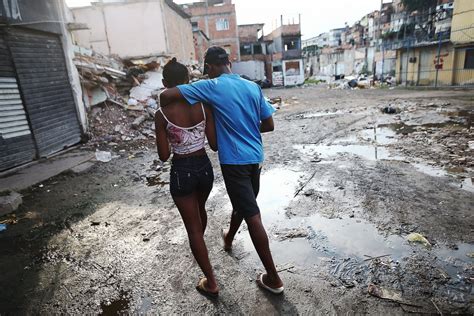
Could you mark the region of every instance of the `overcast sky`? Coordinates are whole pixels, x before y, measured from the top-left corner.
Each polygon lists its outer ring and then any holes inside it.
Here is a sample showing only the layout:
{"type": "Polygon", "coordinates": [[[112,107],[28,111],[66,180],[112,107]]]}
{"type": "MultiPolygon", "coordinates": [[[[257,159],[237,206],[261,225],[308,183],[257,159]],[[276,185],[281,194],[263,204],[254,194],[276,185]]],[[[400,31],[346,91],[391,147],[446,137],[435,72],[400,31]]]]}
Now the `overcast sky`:
{"type": "MultiPolygon", "coordinates": [[[[351,25],[367,13],[380,8],[380,0],[233,0],[236,6],[238,24],[261,23],[265,23],[265,34],[270,32],[276,21],[280,22],[280,15],[283,14],[285,23],[287,23],[288,19],[297,21],[298,14],[301,14],[303,39],[315,36],[334,28],[344,27],[344,23],[347,22],[351,25]]],[[[65,0],[69,6],[81,6],[90,4],[90,0],[65,0]]],[[[174,0],[178,4],[193,2],[189,0],[174,0]]],[[[390,1],[384,0],[385,3],[390,1]]]]}

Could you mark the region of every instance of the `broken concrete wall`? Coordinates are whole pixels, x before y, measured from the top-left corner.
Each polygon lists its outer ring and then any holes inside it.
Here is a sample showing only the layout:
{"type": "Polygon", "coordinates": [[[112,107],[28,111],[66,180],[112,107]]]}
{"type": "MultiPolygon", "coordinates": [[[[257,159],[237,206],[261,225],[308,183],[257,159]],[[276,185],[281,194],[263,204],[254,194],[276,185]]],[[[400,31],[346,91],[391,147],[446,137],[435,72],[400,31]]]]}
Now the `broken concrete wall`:
{"type": "MultiPolygon", "coordinates": [[[[71,9],[76,23],[84,23],[89,26],[89,30],[81,30],[75,32],[78,45],[83,47],[90,48],[100,53],[107,55],[115,54],[123,58],[164,54],[168,52],[168,48],[165,31],[165,24],[163,8],[164,4],[159,1],[152,2],[117,3],[111,4],[98,4],[88,7],[71,9]]],[[[189,36],[192,37],[191,29],[189,27],[189,36]]]]}
{"type": "Polygon", "coordinates": [[[66,64],[68,72],[68,75],[71,86],[80,124],[81,124],[82,132],[86,132],[88,128],[87,110],[83,101],[83,92],[78,71],[73,61],[75,55],[74,50],[73,37],[71,32],[67,30],[66,24],[74,21],[72,13],[67,6],[64,1],[58,1],[57,3],[59,12],[62,20],[67,23],[61,23],[62,33],[63,36],[61,37],[65,55],[66,64]]]}

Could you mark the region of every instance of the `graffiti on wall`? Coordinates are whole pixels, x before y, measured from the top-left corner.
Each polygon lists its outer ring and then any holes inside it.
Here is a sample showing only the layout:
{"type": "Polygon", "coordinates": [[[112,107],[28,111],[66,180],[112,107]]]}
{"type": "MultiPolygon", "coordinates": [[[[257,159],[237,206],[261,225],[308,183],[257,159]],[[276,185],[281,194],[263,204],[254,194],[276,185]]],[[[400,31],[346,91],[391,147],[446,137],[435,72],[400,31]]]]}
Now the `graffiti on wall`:
{"type": "Polygon", "coordinates": [[[0,0],[0,17],[5,17],[8,19],[17,20],[21,21],[22,19],[19,5],[18,0],[0,0]]]}

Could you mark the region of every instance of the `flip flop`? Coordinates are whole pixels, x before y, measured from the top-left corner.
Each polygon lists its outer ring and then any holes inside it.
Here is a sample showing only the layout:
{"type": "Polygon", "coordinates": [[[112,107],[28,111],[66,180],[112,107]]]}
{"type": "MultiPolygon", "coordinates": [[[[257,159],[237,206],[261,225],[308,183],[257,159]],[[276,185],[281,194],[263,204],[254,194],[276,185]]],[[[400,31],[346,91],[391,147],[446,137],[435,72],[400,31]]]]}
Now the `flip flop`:
{"type": "Polygon", "coordinates": [[[232,246],[230,247],[226,247],[225,238],[225,229],[221,229],[221,237],[223,241],[223,247],[224,251],[229,252],[232,250],[232,246]]]}
{"type": "Polygon", "coordinates": [[[209,298],[213,299],[217,299],[218,297],[218,292],[216,293],[211,292],[206,288],[205,284],[207,280],[205,277],[203,278],[201,278],[197,286],[196,285],[196,290],[203,295],[209,298]]]}
{"type": "Polygon", "coordinates": [[[264,289],[274,294],[282,294],[284,290],[284,288],[283,286],[278,288],[272,288],[263,283],[263,277],[264,273],[260,274],[256,281],[259,286],[264,289]]]}

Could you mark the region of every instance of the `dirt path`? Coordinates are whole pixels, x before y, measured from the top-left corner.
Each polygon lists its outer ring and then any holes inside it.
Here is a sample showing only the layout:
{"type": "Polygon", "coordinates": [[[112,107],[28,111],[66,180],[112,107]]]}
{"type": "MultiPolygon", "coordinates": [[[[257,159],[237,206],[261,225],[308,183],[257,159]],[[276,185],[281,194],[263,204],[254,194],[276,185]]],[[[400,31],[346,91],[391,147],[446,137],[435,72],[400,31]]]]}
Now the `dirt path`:
{"type": "Polygon", "coordinates": [[[187,313],[284,314],[409,313],[437,313],[435,305],[445,313],[473,313],[472,283],[474,276],[474,261],[473,150],[468,144],[474,140],[471,123],[474,106],[474,91],[330,90],[319,86],[265,91],[269,97],[282,96],[285,103],[275,116],[277,131],[264,136],[266,157],[259,201],[276,260],[286,286],[285,296],[275,297],[260,291],[253,281],[262,267],[253,249],[245,227],[241,229],[231,256],[222,250],[218,231],[227,224],[231,208],[223,186],[216,155],[211,155],[216,171],[215,187],[208,203],[209,222],[206,239],[222,291],[218,302],[210,302],[194,290],[200,272],[192,257],[183,225],[168,193],[167,182],[169,165],[156,172],[154,149],[118,153],[121,157],[95,167],[84,174],[65,173],[24,192],[24,203],[16,214],[20,221],[0,234],[0,266],[2,270],[0,296],[0,313],[82,314],[95,313],[187,313]],[[404,305],[367,295],[368,285],[373,283],[380,288],[392,290],[400,294],[404,305]],[[420,233],[430,241],[431,247],[410,243],[406,240],[409,233],[420,233]],[[390,104],[399,111],[396,115],[383,114],[379,109],[390,104]]]}

